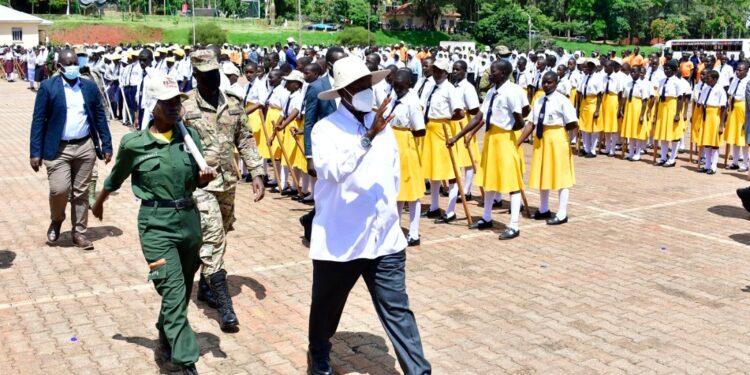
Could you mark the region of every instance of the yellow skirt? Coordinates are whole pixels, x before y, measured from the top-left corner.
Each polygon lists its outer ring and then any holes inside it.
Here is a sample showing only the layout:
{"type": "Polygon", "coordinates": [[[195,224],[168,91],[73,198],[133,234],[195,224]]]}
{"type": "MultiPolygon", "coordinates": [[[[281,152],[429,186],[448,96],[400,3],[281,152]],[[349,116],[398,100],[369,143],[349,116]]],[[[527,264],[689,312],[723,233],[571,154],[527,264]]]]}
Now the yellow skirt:
{"type": "Polygon", "coordinates": [[[654,141],[674,141],[679,139],[682,135],[680,132],[680,121],[675,122],[674,119],[677,114],[677,98],[673,97],[668,97],[663,101],[659,99],[658,106],[658,117],[654,131],[654,141]]]}
{"type": "Polygon", "coordinates": [[[641,98],[634,97],[630,100],[626,100],[624,111],[624,115],[622,119],[622,126],[620,129],[620,133],[621,137],[629,139],[640,139],[641,128],[647,127],[646,126],[644,117],[644,123],[640,123],[640,114],[644,104],[641,98]]]}
{"type": "MultiPolygon", "coordinates": [[[[658,92],[655,88],[653,91],[653,97],[655,101],[655,103],[651,109],[650,118],[651,120],[650,123],[652,133],[655,130],[658,120],[655,115],[659,105],[659,96],[658,92]]],[[[648,136],[650,137],[653,135],[651,134],[648,136]]]]}
{"type": "Polygon", "coordinates": [[[574,108],[576,108],[577,110],[576,103],[577,89],[573,87],[572,89],[571,87],[570,95],[569,99],[574,108]]]}
{"type": "MultiPolygon", "coordinates": [[[[458,166],[464,168],[469,168],[473,167],[469,153],[469,149],[471,149],[471,156],[476,158],[480,155],[478,145],[477,138],[475,135],[472,139],[468,150],[465,146],[463,139],[456,144],[456,150],[458,166]]],[[[451,121],[451,127],[448,131],[452,131],[451,136],[454,136],[460,132],[468,123],[468,118],[456,121],[451,121]]]]}
{"type": "MultiPolygon", "coordinates": [[[[521,172],[523,176],[526,172],[525,158],[525,154],[523,148],[523,144],[517,146],[517,148],[519,159],[521,163],[521,172]]],[[[523,131],[523,129],[522,129],[515,131],[515,133],[516,139],[520,139],[522,135],[523,131]]]]}
{"type": "MultiPolygon", "coordinates": [[[[430,119],[426,125],[426,134],[424,138],[422,153],[422,165],[425,178],[430,180],[437,181],[455,179],[455,174],[451,162],[450,154],[446,145],[446,141],[443,124],[450,133],[451,124],[450,120],[438,120],[430,119]]],[[[459,145],[455,145],[452,149],[454,153],[454,157],[456,157],[455,149],[459,145]]]]}
{"type": "Polygon", "coordinates": [[[701,133],[698,144],[699,146],[710,147],[719,147],[721,140],[721,138],[718,133],[720,122],[720,107],[712,106],[707,106],[704,120],[701,129],[701,133]]]}
{"type": "MultiPolygon", "coordinates": [[[[261,152],[261,156],[268,159],[273,155],[273,159],[277,160],[281,158],[281,154],[279,140],[283,134],[277,134],[269,150],[265,136],[265,135],[261,129],[261,135],[263,133],[261,149],[265,152],[261,152]]],[[[282,115],[281,109],[269,107],[266,114],[264,126],[269,137],[273,135],[274,130],[273,125],[282,115]]]]}
{"type": "MultiPolygon", "coordinates": [[[[593,95],[590,95],[582,99],[581,103],[579,125],[582,132],[592,133],[601,131],[600,123],[596,118],[595,120],[593,116],[596,110],[597,96],[593,95]]],[[[600,111],[599,120],[602,118],[600,111]]]]}
{"type": "Polygon", "coordinates": [[[735,100],[733,103],[733,108],[728,117],[725,130],[723,134],[723,138],[726,143],[737,146],[746,146],[745,130],[744,127],[746,111],[746,105],[744,100],[735,100]]]}
{"type": "Polygon", "coordinates": [[[701,129],[703,121],[703,114],[702,109],[697,103],[693,105],[691,124],[691,143],[698,143],[700,136],[701,129]]]}
{"type": "Polygon", "coordinates": [[[544,90],[540,89],[537,89],[533,96],[532,100],[530,104],[531,111],[533,112],[534,105],[536,104],[537,100],[544,96],[545,95],[544,90]]]}
{"type": "MultiPolygon", "coordinates": [[[[261,113],[261,108],[248,115],[248,122],[247,124],[253,133],[257,142],[259,138],[259,133],[261,133],[261,127],[263,124],[261,113]]],[[[246,108],[254,105],[257,103],[247,103],[246,108]]]]}
{"type": "Polygon", "coordinates": [[[393,128],[398,146],[401,167],[399,193],[397,199],[400,202],[412,202],[417,200],[424,196],[425,192],[424,176],[416,142],[410,130],[401,128],[393,128]]]}
{"type": "MultiPolygon", "coordinates": [[[[293,168],[296,168],[306,173],[307,171],[307,166],[306,159],[304,154],[304,134],[302,133],[294,137],[291,132],[291,127],[294,127],[304,132],[304,120],[298,118],[287,126],[288,127],[284,130],[283,145],[289,159],[289,162],[293,168]],[[300,149],[300,145],[303,149],[300,149]]],[[[282,165],[287,166],[286,161],[282,159],[282,165]]]]}
{"type": "Polygon", "coordinates": [[[575,176],[569,139],[564,126],[544,126],[543,135],[542,139],[534,138],[533,151],[531,166],[531,171],[528,182],[528,187],[543,190],[555,190],[572,187],[575,183],[575,176]]]}
{"type": "Polygon", "coordinates": [[[599,118],[602,122],[603,132],[610,133],[617,133],[619,128],[618,125],[618,111],[619,109],[618,94],[608,93],[603,96],[599,118]]]}
{"type": "Polygon", "coordinates": [[[517,140],[516,132],[509,130],[504,130],[495,126],[491,126],[490,130],[485,135],[481,162],[477,172],[475,181],[479,186],[483,187],[485,191],[491,191],[503,193],[509,193],[521,190],[523,189],[523,176],[521,167],[522,161],[519,157],[516,144],[517,140]]]}

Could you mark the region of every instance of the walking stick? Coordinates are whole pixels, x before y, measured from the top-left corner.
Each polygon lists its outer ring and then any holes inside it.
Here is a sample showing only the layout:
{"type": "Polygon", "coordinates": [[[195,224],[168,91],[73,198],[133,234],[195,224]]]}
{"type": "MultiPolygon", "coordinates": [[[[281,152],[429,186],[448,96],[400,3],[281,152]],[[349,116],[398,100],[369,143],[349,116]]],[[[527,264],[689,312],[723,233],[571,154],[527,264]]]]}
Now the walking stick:
{"type": "Polygon", "coordinates": [[[129,127],[133,128],[132,127],[133,119],[131,115],[127,100],[125,96],[124,89],[122,85],[120,85],[119,88],[123,102],[123,109],[125,112],[123,116],[123,121],[129,124],[129,127]]]}
{"type": "Polygon", "coordinates": [[[283,145],[283,139],[280,137],[285,134],[280,134],[274,127],[274,133],[272,136],[271,142],[273,142],[273,136],[277,139],[278,144],[279,144],[282,155],[288,166],[290,171],[290,174],[297,189],[301,189],[301,185],[300,185],[296,175],[292,169],[292,167],[285,149],[283,145]]]}
{"type": "MultiPolygon", "coordinates": [[[[465,197],[463,186],[457,165],[454,156],[452,147],[448,147],[448,150],[454,172],[455,177],[457,185],[458,185],[459,193],[462,199],[462,205],[464,209],[469,225],[473,224],[473,221],[469,211],[467,203],[465,197]]],[[[449,139],[449,135],[446,124],[444,122],[442,125],[444,132],[445,139],[449,139]]]]}
{"type": "MultiPolygon", "coordinates": [[[[465,142],[465,146],[468,152],[469,158],[475,174],[477,170],[477,169],[475,161],[472,150],[471,149],[470,144],[468,145],[467,146],[465,142]]],[[[480,186],[479,188],[483,201],[485,195],[484,188],[480,186]]],[[[459,123],[462,131],[464,129],[463,124],[459,123]]],[[[476,135],[476,131],[471,134],[472,137],[476,135]]]]}
{"type": "MultiPolygon", "coordinates": [[[[280,174],[275,165],[271,151],[270,146],[266,143],[265,147],[266,146],[271,159],[271,163],[276,179],[277,183],[280,183],[280,174]]],[[[265,116],[263,112],[261,111],[260,115],[261,119],[261,128],[266,139],[270,139],[268,136],[267,130],[265,124],[265,116]]]]}

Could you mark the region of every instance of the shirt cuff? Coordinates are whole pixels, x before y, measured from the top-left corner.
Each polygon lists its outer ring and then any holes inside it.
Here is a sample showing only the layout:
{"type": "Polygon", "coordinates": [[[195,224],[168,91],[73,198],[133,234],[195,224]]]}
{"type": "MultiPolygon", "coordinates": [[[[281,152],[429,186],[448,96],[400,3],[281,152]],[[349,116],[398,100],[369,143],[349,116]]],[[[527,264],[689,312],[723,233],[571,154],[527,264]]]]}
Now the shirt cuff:
{"type": "Polygon", "coordinates": [[[250,174],[252,178],[260,177],[265,176],[265,174],[262,167],[258,167],[249,171],[250,174]]]}

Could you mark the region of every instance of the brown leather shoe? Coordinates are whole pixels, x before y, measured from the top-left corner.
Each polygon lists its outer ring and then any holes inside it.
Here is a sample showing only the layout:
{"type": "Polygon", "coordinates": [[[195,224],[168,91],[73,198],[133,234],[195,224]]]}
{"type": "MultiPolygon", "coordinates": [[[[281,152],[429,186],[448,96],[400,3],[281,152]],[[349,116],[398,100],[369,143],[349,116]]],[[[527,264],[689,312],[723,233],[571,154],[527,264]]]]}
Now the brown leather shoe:
{"type": "Polygon", "coordinates": [[[84,234],[78,233],[74,233],[72,236],[73,243],[78,247],[82,248],[84,250],[93,250],[94,246],[92,242],[88,240],[84,234]]]}
{"type": "Polygon", "coordinates": [[[48,229],[47,234],[47,238],[49,243],[53,243],[57,241],[59,239],[62,222],[62,221],[58,222],[52,221],[49,226],[48,229]]]}

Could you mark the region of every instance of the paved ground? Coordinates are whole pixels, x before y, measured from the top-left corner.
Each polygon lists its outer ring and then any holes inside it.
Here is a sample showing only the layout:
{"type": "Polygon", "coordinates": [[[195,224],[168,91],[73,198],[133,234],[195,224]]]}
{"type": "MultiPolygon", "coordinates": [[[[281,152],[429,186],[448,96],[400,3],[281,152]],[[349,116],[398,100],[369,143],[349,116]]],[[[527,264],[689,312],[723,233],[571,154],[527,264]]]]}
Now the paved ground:
{"type": "MultiPolygon", "coordinates": [[[[423,246],[409,250],[408,289],[429,358],[437,374],[698,373],[746,373],[750,362],[750,290],[747,272],[750,268],[748,214],[740,206],[733,190],[747,184],[744,175],[722,171],[714,176],[694,173],[694,167],[681,159],[677,168],[667,169],[607,158],[585,159],[575,157],[578,183],[572,193],[569,225],[553,227],[522,218],[520,239],[502,243],[495,238],[508,218],[503,208],[495,212],[496,227],[493,232],[470,232],[461,220],[445,227],[423,221],[423,246]]],[[[47,184],[45,172],[34,174],[28,166],[28,137],[33,95],[22,83],[0,83],[0,162],[0,191],[4,197],[0,219],[0,373],[115,373],[148,374],[162,371],[153,362],[158,296],[146,280],[147,268],[139,249],[136,225],[137,204],[127,186],[107,203],[104,222],[89,221],[97,250],[85,252],[71,246],[69,222],[57,247],[45,246],[45,231],[48,225],[47,184]]],[[[248,184],[239,186],[236,230],[230,234],[227,263],[234,302],[242,324],[239,334],[224,334],[218,329],[216,313],[201,303],[189,305],[191,324],[197,332],[203,354],[197,368],[203,373],[299,374],[304,372],[311,269],[297,219],[308,208],[273,195],[254,205],[248,184]]],[[[334,344],[333,365],[339,373],[399,374],[393,350],[376,317],[363,284],[359,282],[350,298],[334,344]]],[[[127,129],[118,124],[111,125],[117,143],[127,129]]],[[[531,206],[538,204],[538,193],[528,191],[531,206]]],[[[470,211],[478,217],[482,210],[472,201],[470,211]]]]}

